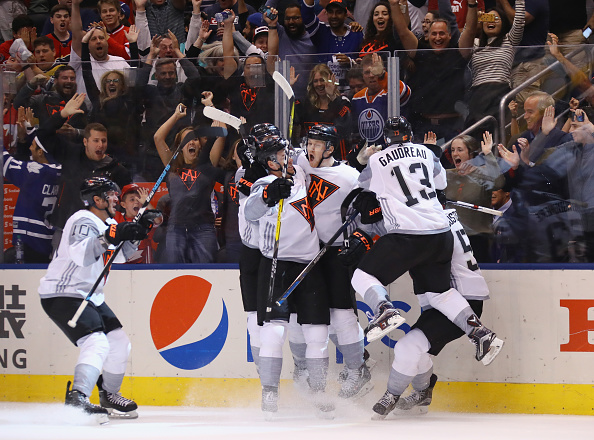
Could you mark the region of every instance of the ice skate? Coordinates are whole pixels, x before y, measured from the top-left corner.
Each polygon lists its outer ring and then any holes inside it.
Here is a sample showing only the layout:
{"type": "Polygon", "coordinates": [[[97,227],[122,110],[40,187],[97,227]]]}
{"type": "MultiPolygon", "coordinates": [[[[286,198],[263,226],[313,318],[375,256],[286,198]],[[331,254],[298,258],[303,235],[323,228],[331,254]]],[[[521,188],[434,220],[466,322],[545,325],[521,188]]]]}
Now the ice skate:
{"type": "Polygon", "coordinates": [[[339,397],[344,398],[348,398],[361,397],[373,389],[373,384],[370,383],[371,375],[369,370],[365,363],[360,368],[356,369],[347,369],[347,378],[342,384],[341,389],[338,394],[339,397]]]}
{"type": "MultiPolygon", "coordinates": [[[[371,358],[369,353],[366,348],[364,351],[364,362],[370,372],[374,368],[377,363],[373,358],[371,358]]],[[[347,379],[348,375],[348,369],[346,365],[346,363],[343,368],[339,373],[337,380],[341,384],[347,379]]]]}
{"type": "Polygon", "coordinates": [[[263,386],[262,391],[262,402],[261,406],[264,416],[266,420],[272,420],[278,411],[278,397],[279,399],[278,387],[267,386],[263,386]]]}
{"type": "Polygon", "coordinates": [[[375,413],[372,418],[375,420],[382,420],[395,408],[400,396],[392,394],[388,391],[386,391],[376,404],[372,408],[375,413]]]}
{"type": "Polygon", "coordinates": [[[403,324],[405,320],[389,301],[387,301],[379,305],[379,310],[375,317],[369,324],[365,330],[365,335],[368,342],[370,342],[380,338],[403,324]]]}
{"type": "Polygon", "coordinates": [[[86,414],[94,416],[98,423],[102,425],[109,423],[108,415],[108,411],[100,406],[91,403],[86,395],[80,391],[72,389],[70,389],[71,381],[68,381],[65,399],[65,405],[81,409],[86,414]]]}
{"type": "Polygon", "coordinates": [[[468,324],[474,327],[469,336],[470,340],[476,345],[476,360],[480,361],[485,365],[489,365],[499,353],[503,347],[504,341],[498,338],[495,333],[481,324],[475,314],[468,319],[468,324]]]}
{"type": "Polygon", "coordinates": [[[138,419],[137,405],[134,401],[124,397],[119,393],[111,393],[103,389],[102,385],[103,383],[103,379],[100,375],[97,384],[99,391],[100,405],[108,411],[110,417],[115,418],[138,419]]]}
{"type": "Polygon", "coordinates": [[[404,411],[409,411],[416,407],[418,413],[422,414],[427,413],[427,407],[431,404],[432,398],[432,392],[437,380],[437,376],[432,373],[429,385],[426,389],[419,391],[414,390],[407,396],[399,399],[396,404],[396,409],[404,411]]]}

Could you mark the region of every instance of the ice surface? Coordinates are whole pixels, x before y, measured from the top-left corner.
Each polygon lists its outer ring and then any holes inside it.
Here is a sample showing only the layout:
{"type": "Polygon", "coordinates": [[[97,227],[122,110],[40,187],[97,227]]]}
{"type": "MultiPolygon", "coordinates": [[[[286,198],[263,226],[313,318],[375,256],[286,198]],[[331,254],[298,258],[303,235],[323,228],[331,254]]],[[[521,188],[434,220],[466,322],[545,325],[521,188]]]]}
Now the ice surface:
{"type": "Polygon", "coordinates": [[[241,440],[310,440],[321,439],[328,440],[363,439],[367,438],[415,440],[436,439],[442,440],[470,438],[485,440],[536,439],[541,440],[565,438],[573,440],[591,439],[594,431],[594,418],[587,416],[472,414],[433,412],[423,415],[411,415],[391,414],[383,421],[371,420],[372,411],[366,403],[343,404],[337,408],[335,420],[323,420],[316,417],[313,410],[308,407],[280,406],[277,418],[270,422],[264,421],[260,408],[222,408],[141,406],[138,411],[140,416],[135,420],[111,420],[110,424],[103,426],[96,425],[93,419],[58,403],[54,404],[0,402],[0,440],[150,440],[154,439],[165,440],[193,439],[210,440],[228,439],[241,440]]]}

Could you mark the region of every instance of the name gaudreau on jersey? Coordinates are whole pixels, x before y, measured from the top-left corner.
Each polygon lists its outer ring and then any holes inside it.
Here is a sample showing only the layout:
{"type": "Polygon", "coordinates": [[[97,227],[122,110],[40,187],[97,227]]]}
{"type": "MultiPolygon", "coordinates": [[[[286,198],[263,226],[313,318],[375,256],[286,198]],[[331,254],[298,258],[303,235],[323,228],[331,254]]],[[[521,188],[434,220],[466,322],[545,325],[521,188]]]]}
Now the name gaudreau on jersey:
{"type": "Polygon", "coordinates": [[[420,157],[419,158],[427,159],[427,150],[423,148],[419,148],[412,146],[402,146],[398,148],[393,149],[384,151],[384,155],[379,157],[379,161],[383,166],[387,166],[391,161],[395,161],[399,159],[407,157],[412,158],[420,157]]]}

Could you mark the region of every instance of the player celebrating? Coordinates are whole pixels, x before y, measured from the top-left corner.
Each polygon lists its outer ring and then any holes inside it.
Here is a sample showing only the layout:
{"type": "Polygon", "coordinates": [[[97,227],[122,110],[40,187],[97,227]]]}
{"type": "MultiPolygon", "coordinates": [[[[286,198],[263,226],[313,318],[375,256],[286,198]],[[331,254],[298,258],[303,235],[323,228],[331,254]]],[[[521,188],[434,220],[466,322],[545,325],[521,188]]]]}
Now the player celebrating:
{"type": "MultiPolygon", "coordinates": [[[[353,168],[334,159],[333,153],[340,143],[336,128],[330,125],[320,124],[312,127],[307,134],[307,151],[298,157],[298,163],[307,173],[309,182],[308,193],[309,201],[316,220],[315,227],[322,242],[326,244],[342,224],[341,211],[342,203],[357,185],[359,173],[353,168]]],[[[330,247],[319,262],[329,295],[331,328],[336,334],[337,346],[343,355],[346,367],[347,375],[341,386],[339,397],[350,398],[371,388],[365,386],[371,377],[368,367],[364,364],[364,336],[355,313],[356,303],[349,284],[350,274],[349,268],[336,259],[340,243],[338,241],[334,246],[330,247]]]]}
{"type": "MultiPolygon", "coordinates": [[[[481,360],[487,355],[496,336],[492,331],[484,327],[466,300],[454,289],[450,287],[450,272],[453,241],[448,219],[445,215],[436,195],[436,191],[446,188],[446,177],[437,157],[424,145],[411,143],[412,131],[410,124],[404,117],[388,118],[384,134],[388,147],[369,157],[369,162],[359,179],[360,185],[376,194],[383,214],[383,222],[386,232],[363,258],[353,276],[352,284],[376,314],[365,331],[369,342],[381,337],[401,325],[405,320],[391,303],[385,287],[408,271],[413,281],[415,295],[424,294],[429,304],[442,313],[465,332],[476,345],[476,359],[481,360]]],[[[352,237],[353,248],[359,247],[357,237],[352,237]]]]}
{"type": "Polygon", "coordinates": [[[103,270],[104,264],[118,244],[124,242],[121,254],[116,258],[116,262],[123,262],[137,250],[137,241],[147,237],[147,227],[142,223],[126,222],[118,224],[113,219],[120,189],[111,180],[101,177],[94,177],[84,180],[80,193],[86,208],[76,212],[67,220],[58,250],[50,264],[47,273],[41,280],[39,290],[42,307],[51,319],[80,350],[74,373],[72,390],[68,381],[65,404],[82,409],[85,413],[98,415],[100,422],[105,423],[107,414],[119,415],[130,418],[137,418],[137,404],[119,394],[130,350],[130,342],[119,320],[105,302],[103,290],[107,276],[98,286],[88,306],[84,310],[76,326],[72,329],[67,322],[73,316],[103,270]],[[88,399],[96,383],[99,388],[100,406],[91,404],[88,399]]]}
{"type": "Polygon", "coordinates": [[[286,337],[291,312],[296,312],[307,346],[305,356],[312,398],[317,408],[324,413],[331,414],[334,408],[326,399],[324,392],[329,361],[327,348],[328,340],[328,325],[330,320],[327,297],[319,271],[314,268],[304,282],[300,284],[288,301],[280,307],[273,306],[273,300],[281,295],[319,250],[319,240],[314,225],[313,214],[308,202],[305,175],[301,167],[293,166],[292,159],[288,158],[286,172],[288,178],[284,178],[282,170],[286,160],[287,141],[281,137],[272,137],[258,144],[256,154],[257,159],[268,171],[268,176],[258,179],[253,185],[245,206],[246,220],[259,222],[259,248],[263,256],[260,262],[258,282],[258,321],[262,326],[260,334],[260,358],[259,373],[263,390],[262,397],[262,409],[268,419],[278,410],[278,390],[282,365],[282,350],[286,337]],[[273,289],[273,299],[269,300],[269,287],[279,203],[280,199],[285,199],[279,242],[277,266],[273,289]],[[267,306],[271,306],[271,311],[266,313],[267,306]]]}
{"type": "MultiPolygon", "coordinates": [[[[431,403],[433,390],[438,378],[433,372],[433,363],[430,355],[437,356],[448,343],[463,336],[463,331],[440,312],[432,308],[425,293],[416,297],[423,311],[418,320],[404,337],[400,338],[394,349],[394,357],[386,391],[373,408],[377,418],[384,419],[394,408],[407,411],[417,406],[426,407],[431,403]],[[408,396],[401,398],[402,394],[412,382],[413,390],[408,396]]],[[[489,290],[473,255],[470,243],[454,209],[444,211],[451,227],[451,233],[454,239],[454,247],[451,268],[451,284],[468,302],[474,312],[480,317],[483,309],[483,301],[489,299],[489,290]]],[[[492,341],[491,348],[482,361],[486,365],[492,361],[502,348],[503,342],[498,337],[492,341]]]]}

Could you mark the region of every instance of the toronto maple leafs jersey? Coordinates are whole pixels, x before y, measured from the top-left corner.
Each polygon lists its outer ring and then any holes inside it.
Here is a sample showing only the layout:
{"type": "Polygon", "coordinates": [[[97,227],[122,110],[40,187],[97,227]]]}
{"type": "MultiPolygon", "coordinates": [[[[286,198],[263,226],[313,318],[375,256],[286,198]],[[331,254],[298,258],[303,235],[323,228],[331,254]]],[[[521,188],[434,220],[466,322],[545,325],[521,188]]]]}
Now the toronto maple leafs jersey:
{"type": "MultiPolygon", "coordinates": [[[[341,205],[350,192],[358,186],[359,172],[352,167],[340,162],[335,162],[334,166],[327,167],[311,168],[305,152],[297,157],[297,162],[307,174],[308,194],[309,202],[315,218],[315,227],[321,241],[326,244],[341,226],[343,222],[341,214],[341,205]]],[[[342,240],[338,239],[333,245],[338,246],[342,244],[342,240]]]]}
{"type": "MultiPolygon", "coordinates": [[[[238,221],[239,223],[239,233],[243,244],[254,249],[258,249],[259,245],[259,234],[258,230],[259,226],[257,221],[251,221],[246,219],[245,214],[245,203],[248,197],[243,194],[242,192],[238,191],[239,203],[238,221]]],[[[245,173],[245,169],[240,166],[235,175],[235,182],[239,182],[245,173]]]]}
{"type": "Polygon", "coordinates": [[[371,156],[367,166],[359,176],[359,185],[365,189],[375,192],[382,209],[384,226],[388,233],[418,234],[434,234],[449,231],[449,223],[437,198],[436,189],[444,189],[447,184],[445,171],[433,153],[426,147],[419,144],[406,143],[401,145],[393,145],[371,156]]]}
{"type": "Polygon", "coordinates": [[[52,240],[54,229],[49,222],[49,217],[52,213],[57,203],[59,192],[59,182],[61,174],[61,164],[43,164],[36,162],[25,162],[17,160],[4,151],[4,174],[8,181],[18,187],[20,191],[13,215],[13,237],[18,234],[25,244],[36,251],[49,257],[52,250],[52,240]]]}
{"type": "MultiPolygon", "coordinates": [[[[319,239],[315,227],[314,215],[308,200],[305,174],[302,168],[295,165],[295,174],[292,178],[294,184],[291,189],[291,194],[289,198],[284,200],[284,205],[281,217],[281,226],[279,242],[278,260],[309,263],[319,251],[319,239]]],[[[265,187],[277,178],[272,174],[257,180],[252,187],[250,195],[246,201],[245,212],[246,220],[259,222],[259,248],[263,256],[272,259],[273,253],[278,212],[278,204],[271,208],[266,205],[262,196],[265,187]]]]}
{"type": "MultiPolygon", "coordinates": [[[[65,225],[59,247],[48,267],[47,273],[41,280],[38,292],[42,298],[57,297],[64,297],[85,298],[103,270],[104,265],[112,254],[115,247],[111,245],[106,250],[100,238],[110,224],[118,224],[115,220],[109,218],[106,224],[89,210],[79,210],[68,219],[65,225]]],[[[127,259],[133,255],[138,247],[127,240],[122,247],[122,252],[117,255],[114,263],[125,263],[127,259]]],[[[96,305],[101,305],[104,301],[103,289],[108,277],[104,276],[90,300],[96,305]]]]}

